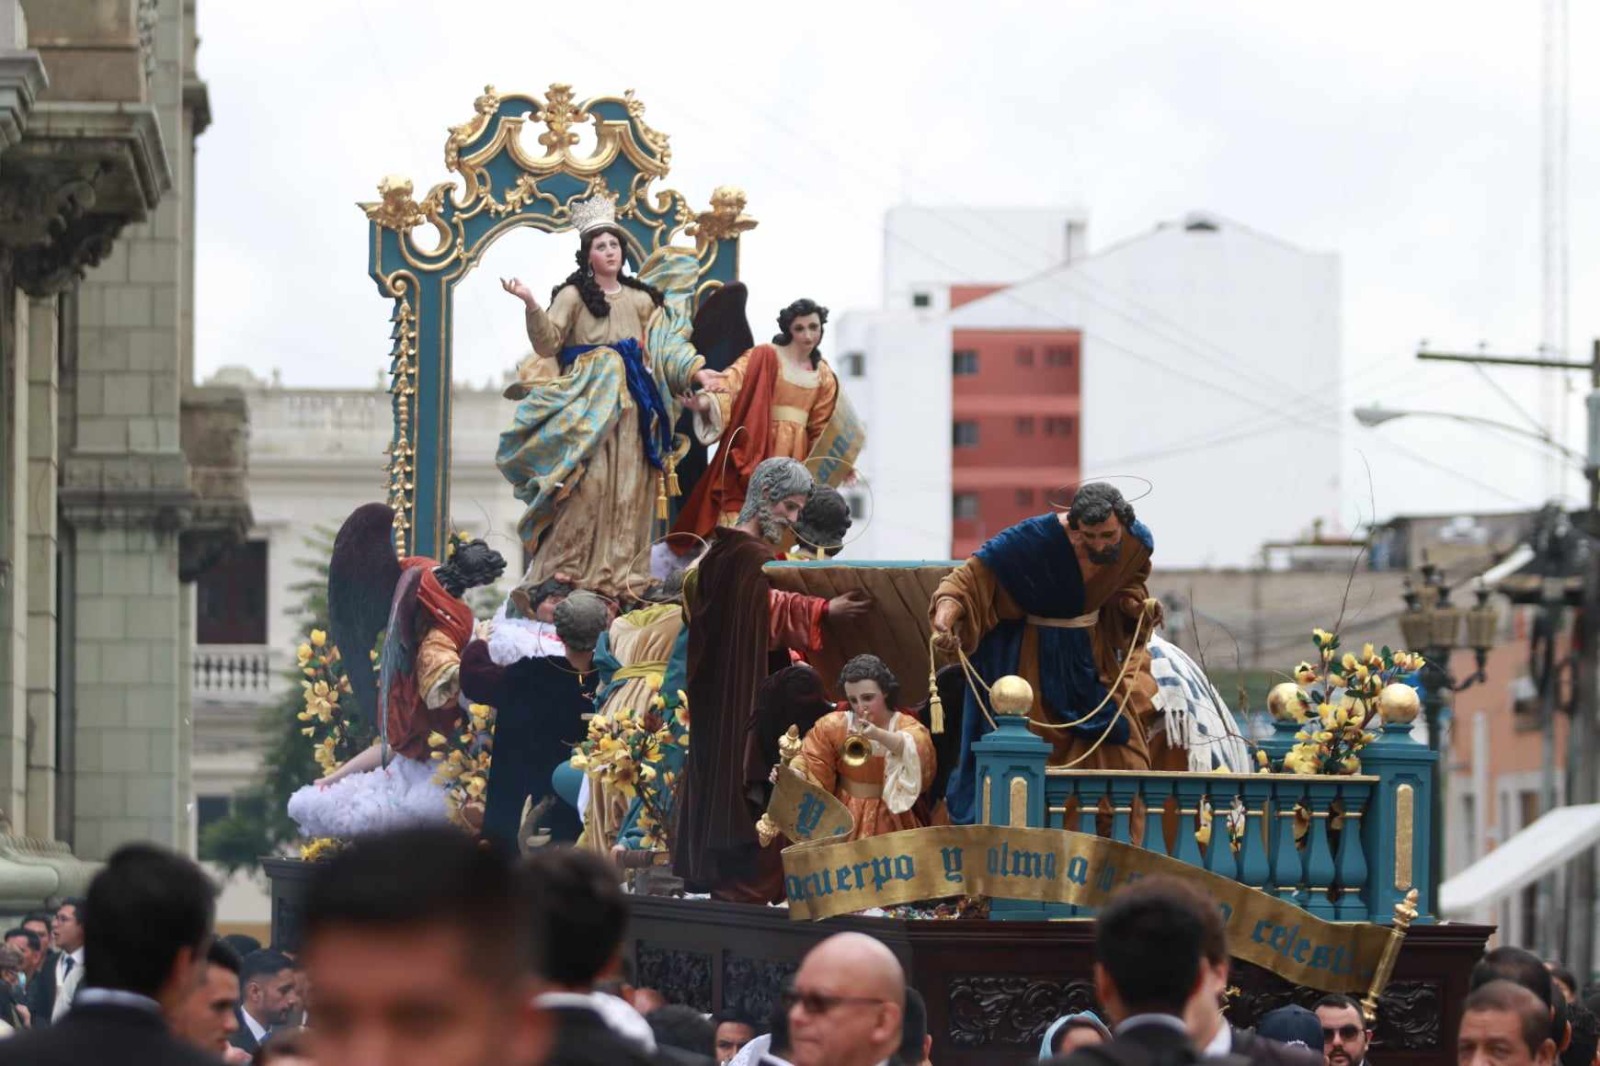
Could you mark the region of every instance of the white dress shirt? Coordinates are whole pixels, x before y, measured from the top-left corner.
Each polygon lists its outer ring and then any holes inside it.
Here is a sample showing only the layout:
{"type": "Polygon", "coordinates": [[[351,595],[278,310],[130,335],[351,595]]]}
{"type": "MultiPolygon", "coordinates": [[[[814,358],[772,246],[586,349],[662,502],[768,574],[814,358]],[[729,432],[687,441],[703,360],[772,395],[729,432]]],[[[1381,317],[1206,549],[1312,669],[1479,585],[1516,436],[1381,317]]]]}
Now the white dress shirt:
{"type": "Polygon", "coordinates": [[[265,1040],[270,1030],[257,1021],[250,1013],[247,1008],[241,1006],[240,1011],[241,1016],[247,1028],[258,1045],[265,1040]]]}
{"type": "Polygon", "coordinates": [[[63,955],[56,963],[56,983],[54,999],[51,1011],[51,1021],[57,1020],[68,1012],[83,976],[84,949],[80,947],[74,951],[63,955]]]}

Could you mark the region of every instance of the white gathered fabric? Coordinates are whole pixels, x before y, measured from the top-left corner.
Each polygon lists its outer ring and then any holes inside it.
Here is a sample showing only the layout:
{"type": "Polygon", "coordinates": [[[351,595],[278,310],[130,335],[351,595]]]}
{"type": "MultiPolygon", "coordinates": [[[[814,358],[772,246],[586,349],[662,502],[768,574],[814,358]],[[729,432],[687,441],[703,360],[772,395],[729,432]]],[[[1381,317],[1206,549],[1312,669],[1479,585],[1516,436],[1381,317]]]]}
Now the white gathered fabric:
{"type": "Polygon", "coordinates": [[[1155,706],[1162,711],[1168,745],[1187,750],[1189,771],[1250,773],[1253,769],[1249,749],[1225,701],[1196,662],[1182,648],[1153,633],[1149,641],[1152,677],[1156,682],[1155,706]]]}
{"type": "Polygon", "coordinates": [[[553,624],[528,619],[507,617],[506,606],[503,602],[492,620],[488,648],[492,662],[500,666],[508,666],[524,658],[565,656],[565,648],[553,624]]]}
{"type": "MultiPolygon", "coordinates": [[[[885,762],[882,800],[892,813],[899,814],[911,810],[922,790],[920,756],[913,738],[907,735],[901,754],[892,752],[877,741],[871,741],[872,754],[884,757],[885,762]]],[[[904,716],[898,711],[893,713],[889,725],[891,731],[900,732],[904,716]]],[[[856,729],[855,712],[847,712],[847,731],[856,729]]]]}
{"type": "Polygon", "coordinates": [[[345,777],[321,790],[314,784],[301,787],[288,800],[288,814],[306,838],[332,837],[341,839],[405,827],[449,823],[444,787],[433,780],[433,766],[396,755],[387,767],[345,777]]]}

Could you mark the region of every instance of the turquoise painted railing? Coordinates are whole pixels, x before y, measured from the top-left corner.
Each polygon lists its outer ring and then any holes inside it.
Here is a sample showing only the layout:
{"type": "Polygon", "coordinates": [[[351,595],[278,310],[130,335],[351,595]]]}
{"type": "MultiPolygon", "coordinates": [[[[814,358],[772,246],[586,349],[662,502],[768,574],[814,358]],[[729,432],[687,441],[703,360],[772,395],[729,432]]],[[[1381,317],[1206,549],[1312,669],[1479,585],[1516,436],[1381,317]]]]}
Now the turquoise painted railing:
{"type": "MultiPolygon", "coordinates": [[[[1338,921],[1391,921],[1395,904],[1415,887],[1424,906],[1422,921],[1433,913],[1435,887],[1429,881],[1431,788],[1435,787],[1435,754],[1412,737],[1410,723],[1384,724],[1376,741],[1361,752],[1363,775],[1347,776],[1070,770],[1046,767],[1050,746],[1028,729],[1024,718],[1002,715],[998,728],[976,743],[980,819],[991,824],[1068,829],[1133,844],[1225,876],[1297,904],[1315,916],[1338,921]]],[[[1065,906],[997,900],[992,912],[1000,918],[1078,917],[1089,912],[1065,906]]],[[[1261,744],[1276,764],[1292,744],[1298,724],[1279,722],[1277,735],[1261,744]]]]}

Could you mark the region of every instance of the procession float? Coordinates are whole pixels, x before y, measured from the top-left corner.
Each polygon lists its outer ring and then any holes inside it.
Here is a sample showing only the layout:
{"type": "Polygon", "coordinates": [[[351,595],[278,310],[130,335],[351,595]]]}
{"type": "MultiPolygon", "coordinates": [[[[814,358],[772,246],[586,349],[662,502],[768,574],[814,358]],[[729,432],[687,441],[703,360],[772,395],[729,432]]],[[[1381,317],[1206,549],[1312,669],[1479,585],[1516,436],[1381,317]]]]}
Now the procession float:
{"type": "Polygon", "coordinates": [[[1308,655],[1269,696],[1274,735],[1249,741],[1201,668],[1161,635],[1161,607],[1146,590],[1155,538],[1115,484],[1069,485],[1052,512],[1002,532],[966,561],[846,561],[856,461],[867,435],[823,356],[828,309],[797,294],[750,294],[739,280],[739,248],[757,226],[738,187],[715,188],[705,209],[653,184],[669,172],[668,138],[648,125],[634,93],[585,100],[558,83],[542,96],[485,91],[444,143],[449,180],[418,196],[410,180],[388,177],[368,204],[371,275],[394,309],[389,369],[394,417],[386,500],[353,511],[329,561],[328,626],[300,647],[308,738],[325,773],[289,802],[307,841],[298,859],[272,858],[274,943],[295,945],[302,885],[318,855],[361,832],[411,821],[451,821],[496,847],[584,846],[611,855],[636,892],[628,943],[636,983],[707,1011],[731,1007],[764,1018],[809,945],[842,927],[866,930],[893,948],[927,1000],[937,1062],[1027,1061],[1053,1018],[1091,1006],[1092,914],[1122,884],[1160,873],[1200,883],[1224,911],[1235,964],[1226,1012],[1241,1027],[1268,1009],[1338,991],[1363,1000],[1385,1062],[1445,1064],[1470,968],[1491,930],[1436,921],[1431,852],[1437,757],[1414,737],[1416,656],[1387,648],[1344,648],[1337,632],[1308,634],[1308,655]],[[539,279],[502,278],[508,312],[525,317],[531,351],[511,376],[496,462],[523,510],[520,560],[455,533],[450,516],[452,290],[500,236],[522,226],[577,240],[577,268],[544,299],[539,279]],[[469,595],[507,574],[515,586],[502,602],[474,613],[469,595]],[[746,308],[777,310],[773,342],[757,345],[746,308]]]}

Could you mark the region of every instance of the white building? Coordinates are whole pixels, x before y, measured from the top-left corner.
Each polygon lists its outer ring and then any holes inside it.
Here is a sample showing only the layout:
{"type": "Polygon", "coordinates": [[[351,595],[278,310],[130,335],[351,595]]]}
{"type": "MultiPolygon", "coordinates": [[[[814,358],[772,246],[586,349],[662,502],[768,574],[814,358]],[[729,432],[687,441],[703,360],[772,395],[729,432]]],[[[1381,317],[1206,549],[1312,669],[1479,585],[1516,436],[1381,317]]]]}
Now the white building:
{"type": "MultiPolygon", "coordinates": [[[[950,554],[952,353],[955,332],[1081,337],[1080,467],[1036,488],[1042,494],[1076,476],[1136,475],[1152,482],[1150,494],[1135,505],[1156,534],[1158,566],[1235,566],[1253,562],[1263,542],[1294,540],[1319,521],[1332,532],[1339,516],[1341,422],[1340,264],[1336,254],[1307,252],[1226,219],[1197,213],[1085,256],[1080,213],[1040,213],[1041,238],[1028,245],[978,211],[895,209],[886,218],[885,310],[844,313],[833,331],[845,384],[867,423],[870,441],[860,464],[872,488],[874,518],[855,556],[870,558],[929,558],[950,554]],[[1038,260],[1053,247],[1056,263],[1041,271],[1038,260]],[[941,228],[930,219],[943,213],[960,222],[941,228]]],[[[1136,482],[1120,485],[1130,497],[1144,490],[1136,482]]]]}

